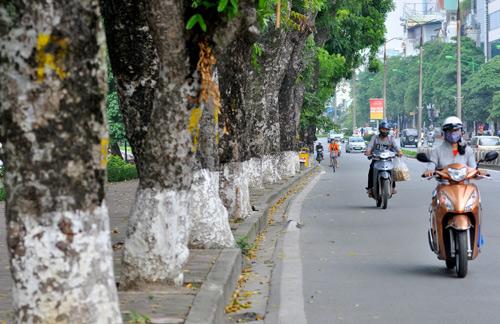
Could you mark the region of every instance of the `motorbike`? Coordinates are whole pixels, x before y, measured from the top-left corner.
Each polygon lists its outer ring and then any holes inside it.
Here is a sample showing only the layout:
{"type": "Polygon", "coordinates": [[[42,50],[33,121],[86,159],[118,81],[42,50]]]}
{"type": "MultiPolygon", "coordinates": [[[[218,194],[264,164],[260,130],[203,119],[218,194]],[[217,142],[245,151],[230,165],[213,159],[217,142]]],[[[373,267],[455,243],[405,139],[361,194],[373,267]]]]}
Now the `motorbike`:
{"type": "Polygon", "coordinates": [[[376,201],[376,206],[386,209],[388,205],[388,201],[392,196],[392,188],[394,179],[393,174],[394,165],[392,160],[396,157],[395,153],[389,150],[385,150],[380,152],[372,154],[372,156],[368,159],[373,159],[375,162],[373,166],[373,186],[372,191],[373,197],[376,201]]]}
{"type": "MultiPolygon", "coordinates": [[[[481,233],[481,201],[478,187],[470,181],[490,177],[486,174],[482,174],[478,168],[471,168],[463,164],[453,163],[440,170],[436,170],[429,179],[436,179],[438,184],[432,195],[432,201],[429,209],[430,219],[429,217],[430,227],[428,231],[428,239],[430,248],[440,260],[444,260],[448,269],[455,269],[458,278],[464,278],[468,270],[468,261],[473,260],[478,256],[482,242],[481,233]]],[[[483,162],[489,162],[495,160],[498,156],[498,152],[488,152],[482,160],[478,161],[478,165],[483,162]]],[[[425,153],[418,153],[416,157],[419,162],[432,163],[425,153]]]]}
{"type": "Polygon", "coordinates": [[[431,137],[427,139],[427,146],[430,148],[432,148],[435,140],[434,141],[434,137],[431,137]]]}
{"type": "Polygon", "coordinates": [[[316,159],[319,164],[321,163],[321,162],[324,158],[323,153],[323,149],[317,149],[316,159]]]}

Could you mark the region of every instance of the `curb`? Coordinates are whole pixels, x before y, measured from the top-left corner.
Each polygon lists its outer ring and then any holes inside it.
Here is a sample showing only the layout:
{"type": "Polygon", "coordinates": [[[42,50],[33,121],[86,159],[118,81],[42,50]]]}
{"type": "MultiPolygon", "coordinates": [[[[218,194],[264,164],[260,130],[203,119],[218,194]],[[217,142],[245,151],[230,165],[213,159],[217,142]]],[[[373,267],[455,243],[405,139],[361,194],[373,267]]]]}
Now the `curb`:
{"type": "Polygon", "coordinates": [[[259,201],[257,207],[259,208],[259,212],[254,214],[242,224],[238,228],[234,233],[235,238],[246,237],[248,242],[253,242],[260,231],[265,228],[268,220],[269,207],[273,205],[276,201],[294,185],[304,177],[312,172],[318,168],[315,166],[304,170],[300,176],[296,177],[291,181],[289,181],[282,186],[279,190],[270,195],[267,199],[263,201],[259,201]]]}
{"type": "MultiPolygon", "coordinates": [[[[222,249],[220,254],[215,263],[212,267],[195,298],[184,324],[218,324],[225,323],[225,315],[224,310],[226,305],[229,301],[236,286],[243,267],[243,257],[240,248],[230,248],[226,249],[222,249]]],[[[258,202],[259,211],[250,217],[242,224],[238,228],[234,233],[235,238],[242,237],[247,237],[248,242],[253,242],[258,234],[267,224],[269,209],[280,197],[299,181],[317,169],[317,165],[302,172],[291,180],[283,184],[281,188],[266,198],[261,198],[258,202]]]]}
{"type": "Polygon", "coordinates": [[[201,287],[193,302],[193,305],[184,324],[191,324],[224,323],[225,319],[224,310],[226,303],[230,298],[235,287],[242,269],[243,260],[240,249],[223,249],[209,273],[206,280],[201,287]]]}

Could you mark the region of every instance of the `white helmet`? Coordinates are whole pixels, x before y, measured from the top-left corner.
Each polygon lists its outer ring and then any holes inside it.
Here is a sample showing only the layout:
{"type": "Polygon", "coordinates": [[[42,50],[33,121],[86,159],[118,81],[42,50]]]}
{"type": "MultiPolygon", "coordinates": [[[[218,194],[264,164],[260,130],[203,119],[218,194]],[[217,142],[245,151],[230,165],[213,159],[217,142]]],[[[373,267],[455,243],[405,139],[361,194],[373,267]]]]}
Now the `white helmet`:
{"type": "Polygon", "coordinates": [[[458,117],[454,116],[450,116],[445,119],[442,125],[442,130],[445,131],[449,130],[462,129],[463,125],[462,126],[462,122],[458,117]]]}

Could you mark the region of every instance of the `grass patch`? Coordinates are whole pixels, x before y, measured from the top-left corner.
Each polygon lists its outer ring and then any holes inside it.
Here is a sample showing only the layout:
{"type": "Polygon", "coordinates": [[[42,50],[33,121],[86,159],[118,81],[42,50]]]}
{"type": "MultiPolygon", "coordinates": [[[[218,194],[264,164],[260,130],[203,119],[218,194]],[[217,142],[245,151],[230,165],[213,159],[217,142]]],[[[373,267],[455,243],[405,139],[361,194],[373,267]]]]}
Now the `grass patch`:
{"type": "Polygon", "coordinates": [[[138,175],[136,167],[134,164],[127,163],[123,160],[116,156],[110,156],[107,167],[108,181],[111,182],[116,182],[134,179],[138,178],[138,175]]]}
{"type": "Polygon", "coordinates": [[[254,245],[248,242],[248,238],[245,236],[237,239],[236,243],[238,247],[242,250],[242,254],[246,256],[253,247],[254,245]]]}
{"type": "Polygon", "coordinates": [[[414,158],[416,157],[417,153],[416,151],[406,150],[408,149],[402,149],[403,152],[405,156],[411,157],[414,158]]]}

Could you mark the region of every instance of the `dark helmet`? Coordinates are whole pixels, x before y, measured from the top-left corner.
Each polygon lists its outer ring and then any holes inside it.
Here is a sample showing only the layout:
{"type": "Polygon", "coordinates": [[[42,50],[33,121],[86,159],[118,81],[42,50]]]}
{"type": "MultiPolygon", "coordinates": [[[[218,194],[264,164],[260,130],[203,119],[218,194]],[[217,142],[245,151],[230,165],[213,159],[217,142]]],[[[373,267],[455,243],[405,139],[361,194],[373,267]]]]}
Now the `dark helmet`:
{"type": "Polygon", "coordinates": [[[388,136],[389,132],[389,123],[386,121],[384,120],[380,122],[379,127],[379,135],[383,137],[388,136]],[[385,131],[382,131],[382,129],[385,129],[385,131]]]}
{"type": "Polygon", "coordinates": [[[384,120],[380,122],[379,126],[379,130],[382,129],[389,129],[389,123],[386,121],[384,120]]]}

